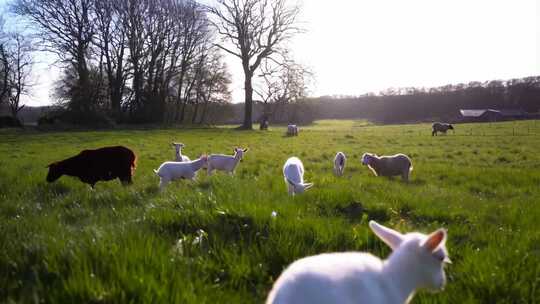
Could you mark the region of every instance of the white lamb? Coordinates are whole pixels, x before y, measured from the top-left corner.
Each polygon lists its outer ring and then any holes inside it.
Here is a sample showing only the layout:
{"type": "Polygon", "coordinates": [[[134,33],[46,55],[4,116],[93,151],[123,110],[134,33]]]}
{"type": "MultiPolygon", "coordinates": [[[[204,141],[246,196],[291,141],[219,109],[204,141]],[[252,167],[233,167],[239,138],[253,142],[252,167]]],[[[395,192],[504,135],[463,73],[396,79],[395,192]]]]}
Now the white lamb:
{"type": "Polygon", "coordinates": [[[290,157],[285,163],[283,169],[283,173],[285,182],[288,187],[288,191],[289,195],[299,194],[312,187],[314,183],[304,183],[303,174],[304,176],[304,167],[300,159],[296,157],[290,157]]]}
{"type": "Polygon", "coordinates": [[[446,282],[444,270],[444,263],[450,263],[445,245],[447,233],[444,229],[440,229],[429,235],[415,232],[404,234],[370,221],[369,225],[376,235],[394,250],[387,260],[382,260],[368,253],[356,252],[334,253],[323,254],[300,259],[291,264],[281,275],[275,283],[267,299],[267,304],[340,303],[408,303],[418,288],[442,289],[446,282]]]}
{"type": "Polygon", "coordinates": [[[294,124],[289,124],[287,127],[287,135],[292,136],[298,136],[298,126],[294,124]]]}
{"type": "Polygon", "coordinates": [[[234,156],[219,154],[213,154],[209,156],[208,155],[207,172],[210,177],[213,170],[219,170],[224,171],[230,174],[233,174],[237,165],[243,158],[243,154],[248,151],[248,148],[244,149],[240,148],[234,148],[234,156]]]}
{"type": "Polygon", "coordinates": [[[184,155],[182,155],[181,151],[183,147],[185,147],[186,146],[182,143],[174,143],[173,141],[172,146],[175,147],[176,154],[175,152],[175,160],[178,162],[186,162],[190,161],[190,158],[184,155]]]}
{"type": "Polygon", "coordinates": [[[163,190],[166,185],[171,181],[181,179],[189,179],[194,181],[197,171],[203,167],[207,163],[207,159],[208,159],[206,155],[202,155],[200,158],[193,161],[181,162],[172,162],[170,161],[162,163],[158,169],[153,171],[160,177],[160,182],[159,184],[160,190],[163,190]]]}
{"type": "Polygon", "coordinates": [[[337,153],[334,160],[334,174],[337,176],[341,176],[345,173],[344,172],[346,161],[346,157],[344,153],[342,152],[337,152],[337,153]]]}

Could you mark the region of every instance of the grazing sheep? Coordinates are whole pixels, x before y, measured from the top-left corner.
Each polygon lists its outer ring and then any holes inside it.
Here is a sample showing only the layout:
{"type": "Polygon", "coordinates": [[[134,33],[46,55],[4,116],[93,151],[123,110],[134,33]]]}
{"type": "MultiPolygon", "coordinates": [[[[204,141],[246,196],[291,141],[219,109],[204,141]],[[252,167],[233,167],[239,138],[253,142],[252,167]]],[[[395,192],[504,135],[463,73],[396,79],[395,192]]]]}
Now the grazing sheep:
{"type": "Polygon", "coordinates": [[[218,170],[225,171],[230,174],[233,174],[235,169],[238,164],[243,158],[243,154],[248,151],[248,148],[244,149],[240,148],[233,148],[234,156],[219,154],[213,154],[208,157],[207,172],[209,176],[211,175],[213,170],[218,170]]]}
{"type": "Polygon", "coordinates": [[[437,136],[437,132],[443,132],[445,135],[448,129],[454,130],[453,126],[451,124],[436,122],[432,124],[432,136],[437,136]]]}
{"type": "Polygon", "coordinates": [[[285,163],[283,169],[283,173],[285,182],[288,187],[288,191],[289,195],[299,194],[312,187],[314,183],[304,183],[303,177],[304,173],[304,167],[300,159],[296,157],[290,157],[285,163]]]}
{"type": "Polygon", "coordinates": [[[297,125],[293,124],[289,124],[287,127],[287,135],[290,136],[298,136],[298,133],[299,129],[297,125]]]}
{"type": "Polygon", "coordinates": [[[259,130],[268,130],[269,124],[269,122],[267,118],[264,118],[266,119],[261,120],[259,128],[261,129],[259,130]]]}
{"type": "Polygon", "coordinates": [[[362,164],[368,166],[376,176],[392,176],[401,175],[404,181],[409,181],[409,175],[413,168],[410,158],[406,155],[402,154],[398,154],[391,156],[384,156],[378,157],[377,155],[368,153],[364,153],[362,157],[362,164]]]}
{"type": "Polygon", "coordinates": [[[46,178],[47,182],[53,182],[63,175],[78,177],[83,183],[87,183],[93,188],[98,181],[108,181],[117,178],[124,184],[131,184],[134,171],[136,167],[136,161],[137,157],[133,151],[123,146],[115,146],[111,147],[105,147],[93,150],[83,150],[77,155],[67,159],[49,164],[48,166],[49,170],[46,178]]]}
{"type": "Polygon", "coordinates": [[[172,146],[175,147],[175,160],[178,162],[186,162],[190,161],[190,158],[184,155],[182,155],[181,151],[183,147],[185,147],[186,146],[182,143],[174,143],[173,141],[172,146]]]}
{"type": "Polygon", "coordinates": [[[207,162],[208,158],[206,155],[202,155],[201,157],[193,161],[181,162],[172,162],[170,161],[162,163],[158,169],[153,171],[160,177],[160,182],[159,184],[160,190],[163,190],[166,185],[171,181],[181,179],[189,179],[194,181],[197,171],[203,167],[207,162]]]}
{"type": "Polygon", "coordinates": [[[370,221],[369,225],[373,232],[393,250],[389,257],[384,261],[368,253],[358,252],[327,253],[304,258],[296,261],[287,268],[276,281],[267,299],[266,304],[357,303],[409,303],[417,289],[424,288],[435,290],[440,290],[444,287],[446,280],[444,265],[450,262],[445,244],[447,234],[444,229],[437,230],[429,235],[416,232],[404,234],[378,224],[374,221],[370,221]]]}
{"type": "Polygon", "coordinates": [[[337,152],[337,153],[334,160],[334,174],[337,176],[342,176],[344,172],[346,160],[346,157],[344,153],[342,152],[337,152]]]}

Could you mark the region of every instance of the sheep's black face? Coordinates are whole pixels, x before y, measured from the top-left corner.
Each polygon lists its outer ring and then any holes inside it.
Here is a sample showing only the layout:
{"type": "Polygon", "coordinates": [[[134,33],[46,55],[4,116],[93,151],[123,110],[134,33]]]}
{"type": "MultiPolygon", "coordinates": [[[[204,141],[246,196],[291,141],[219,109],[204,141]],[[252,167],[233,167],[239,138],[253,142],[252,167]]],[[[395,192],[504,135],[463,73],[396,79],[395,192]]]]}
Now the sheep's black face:
{"type": "Polygon", "coordinates": [[[55,163],[48,165],[49,170],[46,179],[46,181],[50,183],[55,181],[62,176],[62,171],[59,165],[55,163]]]}
{"type": "Polygon", "coordinates": [[[454,129],[452,125],[448,125],[448,128],[454,130],[454,129]]]}

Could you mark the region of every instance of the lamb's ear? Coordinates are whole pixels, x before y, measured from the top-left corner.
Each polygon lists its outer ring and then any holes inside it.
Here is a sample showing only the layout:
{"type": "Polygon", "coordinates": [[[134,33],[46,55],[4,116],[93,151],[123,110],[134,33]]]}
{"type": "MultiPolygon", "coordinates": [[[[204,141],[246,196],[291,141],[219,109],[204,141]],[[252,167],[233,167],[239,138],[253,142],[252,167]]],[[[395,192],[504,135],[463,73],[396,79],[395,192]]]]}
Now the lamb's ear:
{"type": "Polygon", "coordinates": [[[246,148],[242,150],[244,151],[242,152],[247,152],[248,150],[248,148],[246,148]]]}
{"type": "Polygon", "coordinates": [[[422,247],[426,248],[429,252],[433,252],[446,242],[447,233],[446,230],[441,228],[434,232],[430,234],[426,240],[422,243],[422,247]]]}
{"type": "Polygon", "coordinates": [[[399,247],[404,238],[404,236],[399,232],[381,225],[376,222],[372,220],[369,223],[371,230],[383,241],[393,250],[399,247]]]}
{"type": "Polygon", "coordinates": [[[315,184],[313,183],[305,183],[304,186],[305,191],[306,190],[310,188],[315,184]]]}
{"type": "Polygon", "coordinates": [[[49,164],[44,168],[49,168],[57,163],[55,162],[49,164]]]}

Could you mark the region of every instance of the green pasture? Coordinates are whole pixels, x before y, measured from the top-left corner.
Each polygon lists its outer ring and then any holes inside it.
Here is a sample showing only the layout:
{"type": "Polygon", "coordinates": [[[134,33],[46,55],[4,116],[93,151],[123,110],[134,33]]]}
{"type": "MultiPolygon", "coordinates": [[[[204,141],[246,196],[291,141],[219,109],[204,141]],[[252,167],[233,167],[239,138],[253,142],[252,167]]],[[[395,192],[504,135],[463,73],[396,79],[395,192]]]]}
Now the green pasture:
{"type": "Polygon", "coordinates": [[[453,263],[447,267],[448,283],[444,291],[433,294],[421,290],[414,298],[413,303],[540,303],[540,122],[530,121],[455,125],[456,131],[445,136],[432,137],[429,124],[374,126],[365,121],[319,121],[302,128],[298,137],[285,137],[285,126],[271,126],[270,131],[238,131],[230,128],[81,131],[69,132],[42,132],[34,130],[0,130],[0,303],[262,303],[276,278],[289,263],[304,256],[326,252],[359,250],[385,258],[390,250],[370,232],[367,223],[372,219],[401,231],[429,232],[441,227],[447,228],[449,235],[447,246],[453,263]],[[135,151],[139,159],[132,186],[124,187],[117,181],[97,183],[95,190],[73,178],[63,177],[52,185],[45,182],[46,164],[72,156],[82,150],[109,145],[124,145],[135,151]],[[184,181],[172,182],[163,193],[158,191],[158,179],[152,170],[175,156],[170,141],[184,142],[183,153],[193,159],[203,153],[231,153],[235,146],[250,148],[233,176],[220,173],[208,177],[204,171],[199,172],[196,182],[184,181]],[[364,151],[381,154],[405,153],[411,157],[414,168],[410,182],[374,176],[359,160],[364,151]],[[316,184],[303,195],[288,197],[281,171],[284,161],[291,156],[297,156],[305,163],[305,180],[316,184]],[[343,151],[349,157],[344,177],[337,178],[332,175],[333,158],[337,151],[343,151]]]}

